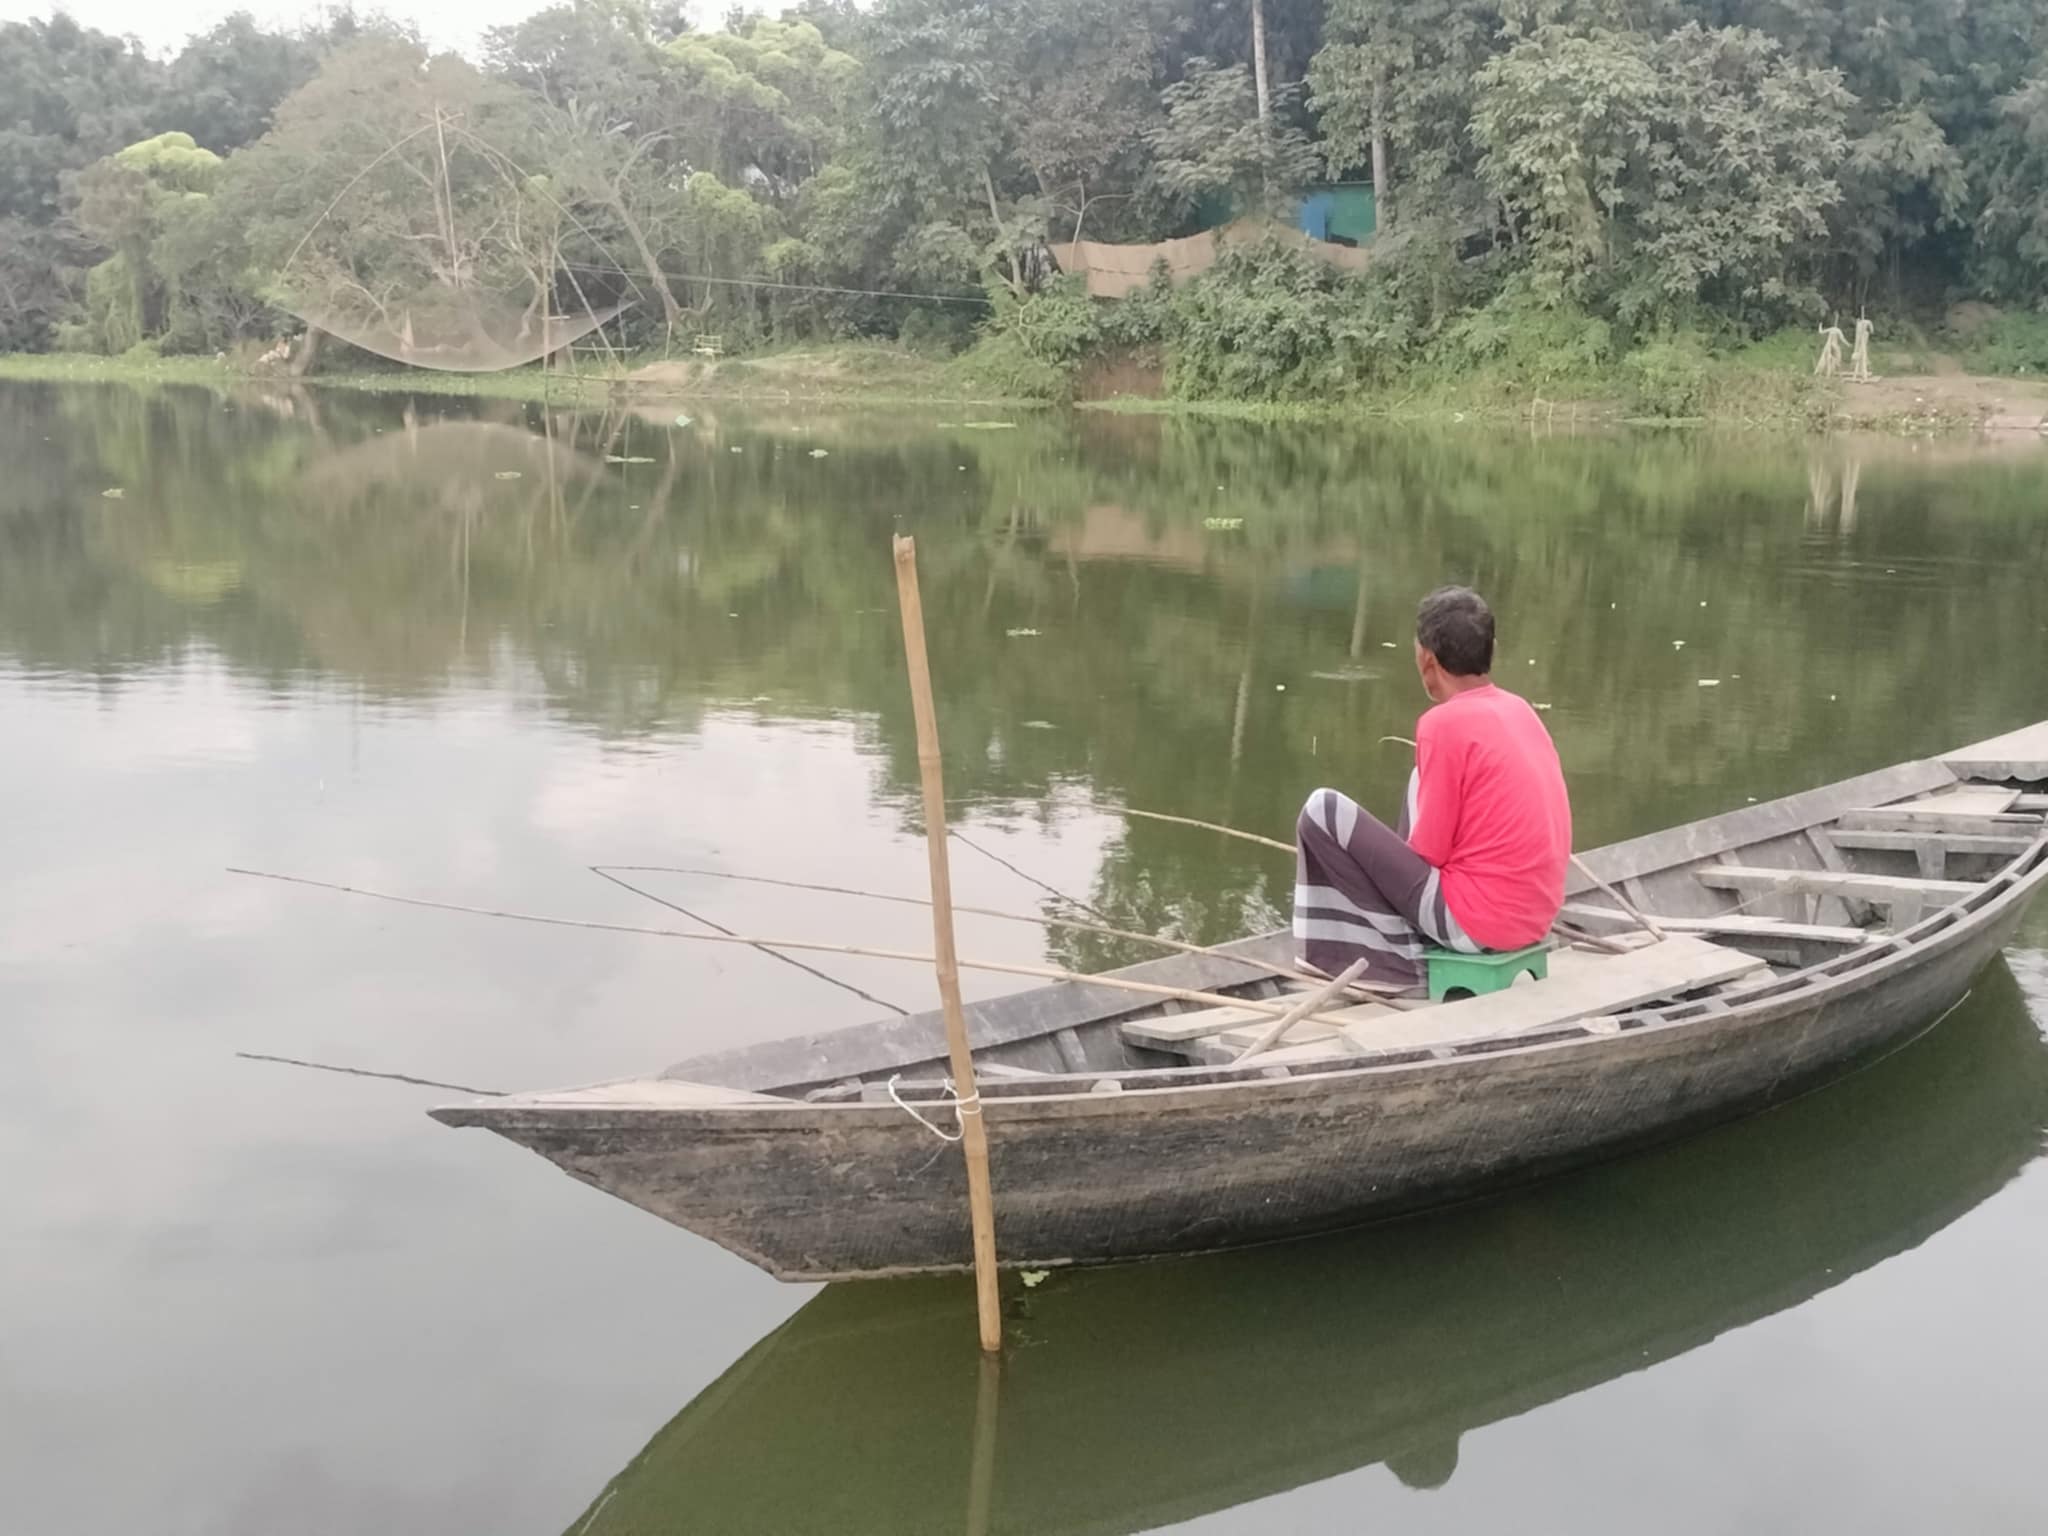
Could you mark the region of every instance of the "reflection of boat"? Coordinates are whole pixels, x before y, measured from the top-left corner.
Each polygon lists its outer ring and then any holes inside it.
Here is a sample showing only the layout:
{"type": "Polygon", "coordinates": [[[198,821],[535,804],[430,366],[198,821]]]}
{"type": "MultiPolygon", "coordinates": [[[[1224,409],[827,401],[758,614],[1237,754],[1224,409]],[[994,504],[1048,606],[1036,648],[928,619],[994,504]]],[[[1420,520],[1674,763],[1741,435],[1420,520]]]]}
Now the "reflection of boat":
{"type": "Polygon", "coordinates": [[[1947,1027],[1834,1091],[1709,1137],[1559,1181],[1524,1197],[1343,1237],[1185,1262],[1062,1274],[1018,1297],[994,1415],[994,1475],[985,1510],[970,1511],[978,1377],[970,1289],[942,1279],[829,1287],[682,1410],[593,1502],[586,1536],[717,1531],[727,1536],[937,1532],[1118,1533],[1151,1529],[1379,1462],[1413,1485],[1436,1486],[1453,1473],[1461,1435],[1663,1361],[1813,1296],[1925,1239],[1988,1197],[2040,1152],[2048,1117],[2048,1053],[2005,967],[1995,967],[1947,1027]]]}
{"type": "MultiPolygon", "coordinates": [[[[1617,954],[1574,949],[1555,955],[1547,982],[1404,1012],[1370,1003],[1329,1016],[1318,1036],[1237,1064],[1228,1027],[1260,1023],[1234,1007],[1191,1017],[1130,993],[1080,984],[1050,986],[976,1005],[969,1022],[980,1057],[1010,1070],[982,1079],[1003,1260],[1034,1266],[1230,1248],[1451,1202],[1696,1130],[1798,1095],[1915,1036],[1954,1003],[2012,933],[2048,874],[2047,796],[1960,780],[2048,780],[2048,722],[2001,739],[1605,848],[1585,862],[1670,924],[1669,938],[1617,954]]],[[[902,1103],[946,1103],[941,1022],[928,1014],[705,1056],[648,1079],[436,1109],[442,1121],[493,1128],[599,1187],[717,1241],[784,1278],[833,1278],[963,1267],[969,1260],[962,1160],[937,1154],[929,1130],[902,1103]]],[[[1264,999],[1282,984],[1237,957],[1286,954],[1280,935],[1130,968],[1123,977],[1264,999]]],[[[1628,927],[1587,881],[1566,911],[1583,926],[1628,927]]]]}

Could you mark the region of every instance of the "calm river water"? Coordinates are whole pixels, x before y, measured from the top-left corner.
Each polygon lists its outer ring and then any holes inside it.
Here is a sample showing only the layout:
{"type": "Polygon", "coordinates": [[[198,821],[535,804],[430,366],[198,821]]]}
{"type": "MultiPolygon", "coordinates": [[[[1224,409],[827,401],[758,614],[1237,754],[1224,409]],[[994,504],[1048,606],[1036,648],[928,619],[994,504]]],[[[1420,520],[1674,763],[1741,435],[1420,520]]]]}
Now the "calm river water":
{"type": "MultiPolygon", "coordinates": [[[[1748,438],[1437,436],[1089,417],[1016,422],[698,406],[622,416],[433,400],[0,385],[0,1163],[0,1524],[40,1536],[656,1533],[1191,1532],[2036,1532],[2048,1524],[2039,1432],[2048,1419],[2048,912],[1931,1037],[1842,1086],[1762,1119],[1500,1203],[1350,1237],[1209,1260],[1060,1276],[1017,1298],[1000,1389],[981,1391],[965,1284],[792,1289],[482,1133],[442,1130],[423,1111],[452,1092],[245,1058],[250,1052],[503,1090],[594,1080],[875,1012],[862,998],[760,954],[423,912],[229,875],[233,864],[474,903],[618,921],[688,921],[588,872],[601,861],[677,865],[916,893],[924,875],[888,536],[918,534],[956,828],[960,899],[1029,911],[1064,889],[1141,926],[1213,940],[1284,913],[1291,871],[1255,848],[1121,816],[1132,805],[1284,834],[1305,791],[1326,780],[1390,804],[1420,698],[1406,650],[1414,598],[1444,578],[1472,580],[1503,615],[1502,678],[1545,708],[1571,778],[1583,847],[1931,752],[2048,715],[2048,456],[1748,438]]],[[[917,911],[670,873],[646,889],[731,929],[922,946],[917,911]]],[[[966,953],[1097,965],[1129,956],[968,919],[966,953]]],[[[820,968],[902,1008],[934,1000],[917,968],[845,961],[820,968]]]]}

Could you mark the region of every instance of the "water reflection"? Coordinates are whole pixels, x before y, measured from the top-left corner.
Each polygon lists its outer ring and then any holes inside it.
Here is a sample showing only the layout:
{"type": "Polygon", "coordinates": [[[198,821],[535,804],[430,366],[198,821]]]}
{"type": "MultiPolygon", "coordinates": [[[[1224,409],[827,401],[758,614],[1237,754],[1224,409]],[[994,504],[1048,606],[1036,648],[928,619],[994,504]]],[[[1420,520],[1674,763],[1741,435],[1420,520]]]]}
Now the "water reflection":
{"type": "MultiPolygon", "coordinates": [[[[2036,571],[2048,555],[2043,456],[1935,465],[1932,450],[1668,436],[1601,441],[1298,431],[1148,419],[1027,417],[1001,433],[899,417],[596,411],[329,396],[274,399],[10,386],[0,424],[0,650],[31,671],[117,679],[198,646],[269,682],[311,674],[405,705],[478,678],[609,742],[630,743],[697,729],[709,708],[852,720],[880,758],[880,794],[910,820],[917,772],[893,623],[887,536],[900,526],[920,534],[950,787],[995,814],[1037,815],[1058,786],[1084,782],[1094,797],[1284,832],[1305,789],[1336,776],[1369,795],[1392,795],[1405,769],[1380,738],[1409,734],[1418,700],[1403,652],[1415,593],[1449,577],[1477,582],[1506,616],[1502,674],[1545,708],[1572,777],[1583,844],[1726,808],[1732,793],[1784,793],[2048,715],[2048,682],[2034,669],[1980,667],[1988,636],[2038,646],[2036,571]]],[[[1285,904],[1285,872],[1196,835],[1154,826],[1129,828],[1090,898],[1123,920],[1213,939],[1285,904]]],[[[1074,947],[1069,962],[1119,958],[1074,947]]]]}
{"type": "MultiPolygon", "coordinates": [[[[24,1528],[188,1532],[562,1529],[593,1488],[799,1297],[633,1210],[447,1134],[409,1089],[236,1060],[241,1049],[512,1088],[644,1069],[696,1050],[855,1020],[873,1007],[759,957],[281,899],[220,873],[225,862],[332,875],[468,901],[646,919],[637,899],[593,880],[590,861],[708,863],[745,872],[914,891],[921,879],[914,744],[899,667],[888,535],[918,533],[950,782],[977,843],[1120,923],[1197,939],[1265,925],[1286,906],[1286,861],[1117,812],[1124,803],[1281,832],[1313,784],[1391,799],[1404,775],[1379,738],[1408,733],[1418,700],[1403,649],[1415,592],[1448,576],[1485,585],[1510,617],[1506,671],[1550,710],[1588,844],[1804,787],[2046,716],[2042,456],[1934,462],[1909,446],[1858,450],[1853,518],[1842,517],[1845,445],[1661,438],[1433,437],[1116,418],[1028,418],[1000,433],[939,425],[938,414],[537,409],[285,392],[0,387],[0,791],[15,811],[0,881],[8,1282],[23,1299],[0,1319],[0,1482],[24,1528]]],[[[1114,1529],[1382,1463],[1420,1486],[1459,1468],[1436,1500],[1490,1529],[1543,1502],[1545,1477],[1576,1480],[1618,1446],[1650,1507],[1582,1509],[1552,1488],[1543,1528],[1724,1530],[1742,1518],[1694,1499],[1701,1437],[1647,1429],[1626,1405],[1634,1377],[1579,1394],[1914,1242],[2032,1154],[2042,1119],[2027,1023],[2003,981],[1907,1061],[1933,1092],[1873,1076],[1729,1138],[1402,1233],[1187,1267],[1058,1278],[1024,1298],[1018,1342],[985,1428],[988,1528],[1114,1529]]],[[[829,1292],[706,1393],[619,1483],[594,1532],[639,1509],[652,1529],[959,1529],[976,1509],[972,1420],[979,1390],[964,1291],[829,1292]]],[[[1783,1461],[1814,1485],[1804,1425],[1943,1475],[1920,1478],[1950,1523],[1966,1482],[1974,1510],[2032,1508],[2042,1184],[2037,1174],[1912,1262],[1866,1272],[1774,1328],[1831,1331],[1884,1373],[1755,1357],[1742,1340],[1675,1361],[1653,1391],[1672,1410],[1714,1411],[1697,1373],[1736,1371],[1755,1439],[1737,1449],[1745,1497],[1783,1461]],[[2022,1409],[1956,1407],[1957,1359],[2022,1409]],[[1933,1282],[1919,1328],[1866,1303],[1933,1282]]],[[[738,930],[916,947],[914,914],[748,886],[657,888],[738,930]]],[[[962,852],[960,899],[1004,909],[1040,893],[1005,865],[962,852]]],[[[832,971],[907,1008],[929,1003],[930,977],[860,961],[832,971]]],[[[963,929],[962,947],[988,958],[1041,959],[1021,924],[963,929]]],[[[1873,1530],[1839,1489],[1807,1524],[1873,1530]]],[[[1898,1485],[1859,1474],[1866,1508],[1918,1508],[1898,1485]]],[[[1091,968],[1126,956],[1076,937],[1052,958],[1091,968]]]]}
{"type": "Polygon", "coordinates": [[[1010,1296],[1010,1345],[996,1394],[977,1369],[970,1295],[956,1282],[907,1282],[829,1287],[681,1411],[570,1527],[573,1532],[873,1533],[1121,1533],[1151,1530],[1378,1462],[1410,1489],[1437,1489],[1455,1476],[1465,1434],[1663,1362],[1830,1289],[1926,1239],[1988,1198],[2039,1153],[2048,1119],[2048,1045],[2028,1019],[2011,974],[1999,965],[1943,1029],[1842,1086],[1750,1124],[1549,1186],[1527,1198],[1333,1240],[1196,1261],[1061,1275],[1010,1296]]]}

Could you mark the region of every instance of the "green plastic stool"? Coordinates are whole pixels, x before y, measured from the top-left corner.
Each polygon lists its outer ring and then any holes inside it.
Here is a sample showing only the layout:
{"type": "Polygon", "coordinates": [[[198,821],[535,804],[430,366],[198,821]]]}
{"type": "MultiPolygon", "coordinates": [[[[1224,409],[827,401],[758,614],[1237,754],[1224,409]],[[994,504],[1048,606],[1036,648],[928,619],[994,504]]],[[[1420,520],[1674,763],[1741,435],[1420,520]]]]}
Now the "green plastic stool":
{"type": "Polygon", "coordinates": [[[1546,943],[1512,951],[1469,954],[1432,947],[1425,952],[1429,996],[1433,1002],[1443,1002],[1453,991],[1478,996],[1506,989],[1524,972],[1540,981],[1548,977],[1546,943]]]}

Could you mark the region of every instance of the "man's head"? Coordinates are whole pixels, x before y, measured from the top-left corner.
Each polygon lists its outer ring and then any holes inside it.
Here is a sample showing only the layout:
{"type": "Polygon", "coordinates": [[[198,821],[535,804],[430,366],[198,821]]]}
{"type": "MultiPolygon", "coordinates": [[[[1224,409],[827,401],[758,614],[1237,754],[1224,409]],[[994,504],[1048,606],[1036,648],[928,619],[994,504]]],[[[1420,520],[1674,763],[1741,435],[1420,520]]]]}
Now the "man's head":
{"type": "Polygon", "coordinates": [[[1425,689],[1432,701],[1440,703],[1465,689],[1487,682],[1493,659],[1495,632],[1494,617],[1483,599],[1466,587],[1450,586],[1431,592],[1419,605],[1416,629],[1416,662],[1425,689]]]}

